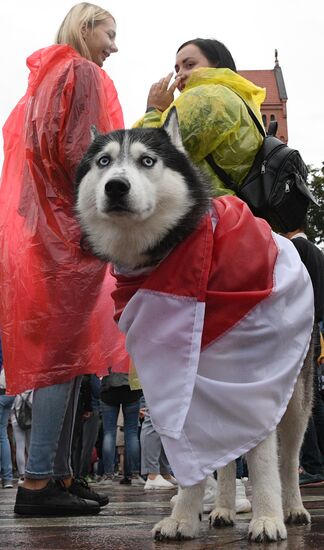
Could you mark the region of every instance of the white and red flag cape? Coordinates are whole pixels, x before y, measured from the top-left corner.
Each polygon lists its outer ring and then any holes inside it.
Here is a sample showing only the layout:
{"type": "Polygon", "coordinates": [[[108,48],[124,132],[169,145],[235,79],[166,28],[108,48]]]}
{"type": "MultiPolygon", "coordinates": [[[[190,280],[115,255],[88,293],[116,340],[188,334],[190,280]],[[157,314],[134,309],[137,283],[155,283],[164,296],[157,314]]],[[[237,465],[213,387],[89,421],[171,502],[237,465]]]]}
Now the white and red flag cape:
{"type": "Polygon", "coordinates": [[[190,486],[254,447],[275,429],[285,411],[308,349],[313,323],[313,291],[309,276],[290,240],[273,233],[265,221],[254,217],[246,205],[237,198],[226,196],[213,200],[210,212],[204,217],[196,231],[175,248],[154,270],[128,274],[115,273],[118,289],[113,293],[119,327],[126,335],[126,346],[135,364],[155,429],[159,433],[173,472],[182,486],[190,486]]]}

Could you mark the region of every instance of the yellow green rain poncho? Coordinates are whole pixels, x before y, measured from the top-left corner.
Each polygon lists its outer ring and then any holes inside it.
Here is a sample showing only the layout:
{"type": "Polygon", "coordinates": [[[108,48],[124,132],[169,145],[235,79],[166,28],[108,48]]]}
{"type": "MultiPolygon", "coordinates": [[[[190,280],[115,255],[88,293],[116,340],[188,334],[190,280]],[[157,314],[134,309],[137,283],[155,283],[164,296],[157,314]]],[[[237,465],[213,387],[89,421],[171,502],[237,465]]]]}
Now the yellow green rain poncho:
{"type": "Polygon", "coordinates": [[[230,69],[204,68],[194,70],[187,82],[184,90],[163,113],[155,109],[148,112],[133,126],[138,127],[158,127],[162,126],[171,108],[175,106],[177,110],[181,133],[184,145],[194,163],[210,175],[214,188],[215,196],[234,193],[225,186],[205,160],[206,156],[211,153],[216,163],[238,184],[245,178],[262,143],[262,138],[240,97],[244,99],[262,123],[260,107],[265,98],[265,90],[255,85],[230,69]]]}

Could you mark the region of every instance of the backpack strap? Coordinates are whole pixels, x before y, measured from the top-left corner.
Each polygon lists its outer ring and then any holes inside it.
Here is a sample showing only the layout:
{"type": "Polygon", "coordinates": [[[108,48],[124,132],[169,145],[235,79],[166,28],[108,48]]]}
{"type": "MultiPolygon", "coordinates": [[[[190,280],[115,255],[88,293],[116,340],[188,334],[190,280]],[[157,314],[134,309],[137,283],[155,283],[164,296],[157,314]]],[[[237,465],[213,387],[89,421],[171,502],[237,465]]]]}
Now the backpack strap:
{"type": "Polygon", "coordinates": [[[252,110],[242,97],[237,94],[243,102],[245,105],[247,109],[249,114],[257,128],[263,138],[265,138],[267,134],[266,133],[263,127],[253,111],[252,110]]]}
{"type": "MultiPolygon", "coordinates": [[[[205,158],[205,159],[210,166],[217,175],[226,186],[233,191],[238,195],[239,189],[239,185],[235,183],[223,169],[215,162],[213,157],[210,152],[205,158]]],[[[245,105],[249,114],[258,130],[264,139],[267,135],[263,127],[253,111],[242,97],[235,92],[245,105]]],[[[271,123],[270,125],[269,129],[271,127],[271,123]]]]}
{"type": "Polygon", "coordinates": [[[225,185],[237,194],[238,194],[239,189],[239,185],[235,183],[223,169],[215,162],[213,157],[212,154],[208,154],[205,158],[207,162],[225,185]]]}

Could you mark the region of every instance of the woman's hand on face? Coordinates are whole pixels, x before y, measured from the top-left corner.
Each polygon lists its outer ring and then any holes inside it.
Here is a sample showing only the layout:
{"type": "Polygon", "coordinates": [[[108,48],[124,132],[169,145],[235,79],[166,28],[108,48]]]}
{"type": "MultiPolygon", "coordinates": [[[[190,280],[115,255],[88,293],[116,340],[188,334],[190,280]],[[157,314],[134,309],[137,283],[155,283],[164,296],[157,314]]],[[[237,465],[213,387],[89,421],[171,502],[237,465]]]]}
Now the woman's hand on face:
{"type": "Polygon", "coordinates": [[[148,96],[147,103],[147,108],[155,108],[162,112],[166,110],[174,100],[174,92],[178,85],[181,77],[176,77],[173,83],[170,85],[171,77],[172,79],[173,72],[170,72],[167,76],[161,79],[156,83],[151,86],[148,96]]]}

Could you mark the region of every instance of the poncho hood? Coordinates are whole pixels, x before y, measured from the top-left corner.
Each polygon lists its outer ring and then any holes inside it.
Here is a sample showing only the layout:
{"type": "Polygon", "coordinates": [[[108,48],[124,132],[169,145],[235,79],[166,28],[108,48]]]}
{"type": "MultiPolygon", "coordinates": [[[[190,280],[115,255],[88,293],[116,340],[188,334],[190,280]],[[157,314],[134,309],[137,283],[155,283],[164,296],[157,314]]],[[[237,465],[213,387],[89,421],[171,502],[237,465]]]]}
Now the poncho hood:
{"type": "Polygon", "coordinates": [[[184,91],[187,91],[192,88],[202,85],[215,85],[213,84],[223,85],[234,91],[255,108],[256,105],[258,109],[264,101],[266,96],[266,92],[264,88],[260,88],[253,83],[232,70],[225,68],[218,69],[216,68],[200,68],[194,70],[191,75],[186,84],[184,91]]]}
{"type": "Polygon", "coordinates": [[[74,58],[81,58],[80,54],[69,45],[53,45],[36,51],[27,58],[26,64],[30,71],[29,80],[29,86],[34,86],[34,87],[40,83],[50,70],[63,60],[66,62],[74,58]]]}

